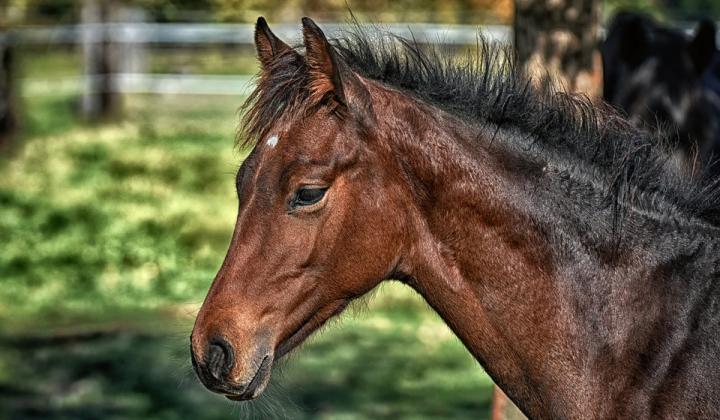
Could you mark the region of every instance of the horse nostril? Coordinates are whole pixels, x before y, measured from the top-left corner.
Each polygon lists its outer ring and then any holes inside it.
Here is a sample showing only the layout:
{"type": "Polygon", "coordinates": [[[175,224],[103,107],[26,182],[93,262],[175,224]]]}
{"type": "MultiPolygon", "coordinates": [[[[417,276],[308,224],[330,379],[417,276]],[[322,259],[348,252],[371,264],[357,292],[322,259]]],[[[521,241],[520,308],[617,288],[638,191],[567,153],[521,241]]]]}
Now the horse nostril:
{"type": "Polygon", "coordinates": [[[222,381],[229,373],[233,365],[233,353],[230,344],[225,340],[221,338],[215,338],[209,345],[209,346],[206,358],[206,366],[211,376],[218,381],[222,381]]]}

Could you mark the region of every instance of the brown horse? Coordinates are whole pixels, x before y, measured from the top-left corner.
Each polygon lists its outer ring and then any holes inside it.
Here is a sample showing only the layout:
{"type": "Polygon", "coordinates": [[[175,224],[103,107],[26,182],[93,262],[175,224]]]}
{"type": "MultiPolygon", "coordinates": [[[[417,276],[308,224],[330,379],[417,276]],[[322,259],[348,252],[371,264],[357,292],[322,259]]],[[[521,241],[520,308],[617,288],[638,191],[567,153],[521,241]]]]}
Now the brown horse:
{"type": "Polygon", "coordinates": [[[459,63],[406,40],[356,29],[331,42],[310,19],[303,19],[304,46],[292,48],[275,37],[261,17],[256,26],[256,45],[262,68],[258,85],[246,104],[244,141],[255,146],[236,176],[239,210],[230,249],[197,317],[191,339],[192,360],[198,376],[208,388],[236,400],[255,398],[265,389],[273,364],[330,319],[385,279],[398,279],[416,290],[436,310],[497,383],[532,418],[720,418],[720,195],[711,183],[690,184],[669,170],[667,149],[605,107],[592,105],[588,100],[534,89],[506,62],[482,43],[478,56],[459,63]]]}

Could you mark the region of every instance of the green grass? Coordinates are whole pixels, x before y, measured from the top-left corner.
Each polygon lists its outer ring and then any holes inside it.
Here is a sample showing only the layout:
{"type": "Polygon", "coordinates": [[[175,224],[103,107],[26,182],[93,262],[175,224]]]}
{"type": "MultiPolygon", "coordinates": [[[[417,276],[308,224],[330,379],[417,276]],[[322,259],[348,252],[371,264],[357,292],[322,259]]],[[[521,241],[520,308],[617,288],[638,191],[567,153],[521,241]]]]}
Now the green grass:
{"type": "Polygon", "coordinates": [[[258,70],[257,61],[253,47],[246,46],[241,48],[233,47],[234,48],[211,47],[203,48],[199,53],[197,49],[156,48],[150,52],[148,63],[149,71],[157,73],[171,73],[216,74],[233,75],[242,74],[255,74],[258,70]]]}
{"type": "Polygon", "coordinates": [[[78,48],[62,47],[54,45],[32,47],[25,46],[16,54],[17,60],[17,74],[23,78],[39,79],[50,78],[58,78],[70,76],[76,76],[80,74],[82,70],[83,62],[82,56],[78,48]]]}
{"type": "Polygon", "coordinates": [[[406,290],[393,286],[378,295],[364,312],[345,315],[295,352],[274,371],[270,387],[260,400],[248,403],[233,403],[204,390],[192,374],[187,354],[190,319],[165,312],[145,313],[146,321],[140,315],[84,326],[78,324],[50,330],[33,330],[7,336],[0,341],[0,419],[5,414],[10,418],[164,418],[169,419],[192,418],[217,419],[230,418],[365,419],[390,418],[488,418],[491,381],[440,321],[406,290]]]}
{"type": "Polygon", "coordinates": [[[126,121],[108,125],[86,126],[74,119],[74,99],[57,96],[26,99],[27,119],[23,143],[0,162],[0,418],[266,418],[270,417],[348,419],[383,418],[484,418],[487,414],[492,382],[437,316],[412,291],[393,283],[382,287],[361,311],[352,310],[294,353],[275,374],[269,390],[261,400],[248,404],[232,403],[203,389],[190,372],[187,341],[194,314],[226,252],[237,206],[232,176],[245,154],[232,148],[239,98],[212,98],[139,96],[128,98],[126,121]]]}
{"type": "Polygon", "coordinates": [[[108,306],[125,308],[138,307],[144,308],[200,298],[210,274],[220,262],[231,231],[235,207],[232,174],[241,157],[233,153],[234,107],[213,109],[213,103],[196,100],[179,105],[171,101],[147,99],[126,122],[111,126],[93,127],[69,126],[71,102],[50,99],[31,108],[41,116],[31,118],[29,133],[36,133],[11,160],[3,163],[0,176],[0,236],[6,238],[0,258],[0,272],[4,284],[0,291],[0,316],[19,311],[41,312],[59,316],[71,312],[83,313],[108,306]]]}
{"type": "MultiPolygon", "coordinates": [[[[229,75],[248,74],[255,74],[258,69],[257,61],[253,47],[246,46],[242,47],[218,47],[186,48],[158,47],[148,49],[145,53],[145,73],[217,74],[229,75]]],[[[82,57],[79,50],[68,47],[48,47],[25,48],[18,56],[18,73],[23,78],[38,80],[45,79],[56,79],[71,76],[80,76],[83,66],[82,57]]]]}

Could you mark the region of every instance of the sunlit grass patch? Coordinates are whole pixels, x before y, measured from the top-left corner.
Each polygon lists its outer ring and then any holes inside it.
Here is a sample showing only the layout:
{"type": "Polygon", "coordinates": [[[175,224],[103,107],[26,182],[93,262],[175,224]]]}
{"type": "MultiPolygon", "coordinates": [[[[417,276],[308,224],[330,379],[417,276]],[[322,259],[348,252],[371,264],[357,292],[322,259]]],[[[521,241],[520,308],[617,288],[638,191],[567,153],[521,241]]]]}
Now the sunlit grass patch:
{"type": "MultiPolygon", "coordinates": [[[[197,298],[207,287],[224,254],[232,228],[236,206],[232,173],[243,157],[234,148],[235,107],[209,115],[204,107],[196,114],[186,109],[181,123],[171,124],[167,113],[188,105],[160,99],[144,100],[140,97],[129,100],[129,116],[119,123],[101,126],[87,126],[77,122],[54,133],[31,127],[23,144],[10,158],[0,163],[0,235],[3,239],[0,263],[0,317],[14,312],[91,313],[110,307],[135,307],[150,308],[197,298]],[[147,135],[147,125],[155,121],[152,137],[147,135]],[[188,126],[201,127],[190,134],[185,130],[188,126]]],[[[32,104],[29,120],[58,106],[58,100],[44,98],[32,104]]]]}

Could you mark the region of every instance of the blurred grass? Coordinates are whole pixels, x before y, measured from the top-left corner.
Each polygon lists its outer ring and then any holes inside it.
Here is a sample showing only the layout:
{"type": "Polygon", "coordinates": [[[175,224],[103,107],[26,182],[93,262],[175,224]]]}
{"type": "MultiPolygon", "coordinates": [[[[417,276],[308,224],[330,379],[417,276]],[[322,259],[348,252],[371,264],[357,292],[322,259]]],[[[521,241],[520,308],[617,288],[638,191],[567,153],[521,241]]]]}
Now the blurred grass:
{"type": "MultiPolygon", "coordinates": [[[[206,47],[188,48],[156,47],[147,49],[145,53],[147,67],[145,72],[149,73],[190,74],[220,74],[224,75],[255,74],[258,69],[254,51],[251,46],[208,46],[206,47]]],[[[71,76],[80,76],[82,69],[82,58],[79,50],[68,47],[54,47],[39,47],[29,48],[19,55],[19,73],[23,78],[34,79],[54,79],[71,76]]]]}
{"type": "MultiPolygon", "coordinates": [[[[213,108],[213,101],[194,100],[175,107],[175,102],[149,99],[125,123],[100,127],[73,126],[72,102],[61,98],[50,98],[33,105],[28,131],[34,135],[11,160],[2,163],[0,178],[0,236],[6,238],[0,258],[1,273],[4,284],[0,291],[0,317],[26,310],[61,317],[70,312],[84,313],[100,310],[107,305],[123,308],[150,307],[201,297],[210,273],[217,267],[232,229],[233,214],[235,209],[232,175],[241,156],[233,155],[234,106],[213,108]],[[154,116],[148,110],[157,110],[154,116]]],[[[137,108],[130,100],[129,109],[137,108]]]]}
{"type": "Polygon", "coordinates": [[[233,150],[238,98],[135,96],[127,99],[127,120],[112,125],[90,126],[76,122],[72,97],[26,97],[27,119],[23,144],[0,162],[0,418],[161,418],[331,418],[335,419],[404,418],[486,418],[492,382],[437,316],[412,292],[395,283],[383,287],[362,311],[351,311],[295,353],[275,375],[267,395],[255,403],[237,404],[203,390],[190,371],[187,340],[194,314],[226,252],[237,208],[232,175],[246,153],[233,150]]]}

